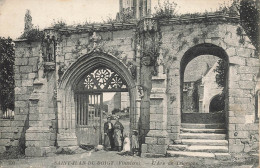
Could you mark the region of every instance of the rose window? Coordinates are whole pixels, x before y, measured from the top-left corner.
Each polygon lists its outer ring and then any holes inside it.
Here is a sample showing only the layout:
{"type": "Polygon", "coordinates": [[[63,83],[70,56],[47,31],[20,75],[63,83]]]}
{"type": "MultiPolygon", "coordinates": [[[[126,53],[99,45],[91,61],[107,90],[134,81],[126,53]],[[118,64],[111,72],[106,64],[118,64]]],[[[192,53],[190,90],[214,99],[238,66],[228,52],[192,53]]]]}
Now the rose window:
{"type": "Polygon", "coordinates": [[[79,89],[77,90],[82,90],[82,89],[87,91],[99,89],[97,90],[105,90],[110,91],[108,90],[119,91],[128,91],[127,89],[127,85],[124,79],[115,72],[105,67],[101,67],[87,74],[83,81],[82,80],[82,84],[84,84],[84,87],[77,88],[79,89]]]}

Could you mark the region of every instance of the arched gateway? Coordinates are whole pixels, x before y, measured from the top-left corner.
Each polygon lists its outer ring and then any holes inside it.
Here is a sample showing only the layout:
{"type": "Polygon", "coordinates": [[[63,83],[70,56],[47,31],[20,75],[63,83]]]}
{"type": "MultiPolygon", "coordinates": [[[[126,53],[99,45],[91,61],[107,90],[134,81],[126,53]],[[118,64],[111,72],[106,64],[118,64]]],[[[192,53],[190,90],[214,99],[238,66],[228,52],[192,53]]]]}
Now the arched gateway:
{"type": "MultiPolygon", "coordinates": [[[[175,156],[186,155],[190,150],[209,151],[213,157],[216,148],[211,146],[222,144],[225,153],[238,153],[257,149],[258,145],[254,137],[258,137],[257,101],[255,96],[259,69],[259,60],[251,43],[247,36],[237,34],[237,30],[241,30],[238,17],[232,17],[217,14],[213,16],[206,16],[163,20],[154,18],[144,18],[137,23],[96,25],[92,27],[54,30],[49,28],[44,31],[45,41],[38,41],[30,44],[25,41],[17,41],[15,53],[15,112],[13,121],[3,121],[4,131],[11,131],[6,134],[2,132],[0,149],[8,149],[10,145],[15,146],[23,144],[26,156],[43,156],[59,147],[63,148],[77,146],[81,143],[100,143],[100,111],[99,107],[102,101],[102,93],[110,90],[130,92],[130,117],[131,129],[138,129],[142,156],[163,156],[170,153],[175,156]],[[224,118],[221,122],[221,128],[216,128],[220,124],[214,124],[214,131],[206,124],[185,122],[183,119],[205,118],[206,113],[194,114],[183,113],[183,87],[185,69],[189,62],[205,54],[218,57],[227,62],[227,76],[226,81],[224,118]],[[188,145],[187,151],[174,151],[173,149],[179,150],[179,145],[188,145]],[[53,59],[45,59],[47,53],[54,57],[53,59]],[[84,55],[88,51],[93,48],[97,50],[84,55]],[[54,50],[45,47],[53,44],[54,50]],[[93,139],[85,139],[81,137],[93,137],[93,139]],[[55,41],[50,43],[49,36],[55,41]],[[206,136],[202,132],[209,132],[206,136]],[[208,144],[205,139],[213,143],[208,144]],[[196,147],[189,147],[191,143],[196,147]],[[113,53],[113,56],[105,53],[113,53]],[[211,134],[212,131],[218,135],[211,134]],[[17,137],[13,142],[13,137],[17,137]],[[93,121],[97,121],[98,125],[93,121]]],[[[208,87],[204,87],[211,91],[211,95],[217,95],[208,87]]],[[[207,98],[207,105],[211,104],[207,98]]]]}
{"type": "Polygon", "coordinates": [[[129,92],[130,100],[130,129],[136,128],[135,99],[136,90],[134,81],[127,67],[119,60],[113,56],[102,52],[92,52],[81,57],[69,67],[62,77],[60,83],[57,94],[58,108],[58,145],[61,147],[64,141],[68,143],[71,142],[71,145],[77,145],[84,144],[93,145],[102,144],[102,114],[103,92],[129,92]],[[77,141],[74,139],[77,138],[77,141]]]}

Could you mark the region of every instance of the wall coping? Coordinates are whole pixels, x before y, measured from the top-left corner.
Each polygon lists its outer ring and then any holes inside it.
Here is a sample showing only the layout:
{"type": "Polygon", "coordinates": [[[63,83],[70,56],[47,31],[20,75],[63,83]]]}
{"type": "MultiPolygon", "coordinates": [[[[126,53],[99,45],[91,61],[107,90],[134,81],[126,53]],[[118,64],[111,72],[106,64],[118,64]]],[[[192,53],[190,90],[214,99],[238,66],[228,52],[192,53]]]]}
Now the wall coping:
{"type": "Polygon", "coordinates": [[[147,17],[137,22],[123,23],[119,23],[99,24],[95,24],[82,27],[70,27],[58,29],[52,28],[52,27],[44,29],[44,31],[56,31],[60,33],[61,34],[67,35],[77,33],[99,32],[105,32],[112,31],[137,29],[141,22],[145,22],[147,19],[158,20],[159,24],[163,26],[175,24],[178,25],[186,24],[203,23],[239,23],[240,21],[240,17],[238,14],[233,16],[228,14],[218,13],[211,13],[202,15],[194,16],[193,15],[187,16],[182,16],[174,18],[168,18],[164,19],[156,18],[151,18],[147,17]]]}

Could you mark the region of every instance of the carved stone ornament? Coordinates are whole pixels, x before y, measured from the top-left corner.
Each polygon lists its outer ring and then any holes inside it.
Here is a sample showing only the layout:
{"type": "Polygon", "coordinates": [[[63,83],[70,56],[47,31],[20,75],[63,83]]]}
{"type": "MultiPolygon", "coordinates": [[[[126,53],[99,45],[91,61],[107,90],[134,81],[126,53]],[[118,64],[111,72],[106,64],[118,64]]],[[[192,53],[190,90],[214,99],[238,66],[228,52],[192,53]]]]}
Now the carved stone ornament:
{"type": "Polygon", "coordinates": [[[100,44],[101,39],[102,39],[100,35],[96,35],[98,34],[95,32],[93,32],[93,34],[90,39],[93,43],[93,49],[91,50],[98,50],[100,47],[99,42],[100,44]]]}
{"type": "Polygon", "coordinates": [[[144,96],[144,91],[142,86],[138,86],[139,99],[140,97],[142,99],[144,96]]]}
{"type": "Polygon", "coordinates": [[[146,18],[141,21],[139,23],[138,27],[139,31],[143,32],[143,31],[147,32],[145,31],[157,31],[158,29],[158,21],[156,19],[150,18],[146,18]]]}
{"type": "Polygon", "coordinates": [[[137,74],[136,70],[136,66],[132,63],[130,62],[128,65],[128,69],[130,70],[131,74],[134,79],[136,78],[136,72],[137,74]]]}
{"type": "Polygon", "coordinates": [[[55,63],[53,62],[45,62],[44,65],[44,72],[50,71],[54,71],[55,69],[55,63]]]}
{"type": "Polygon", "coordinates": [[[148,66],[152,65],[152,58],[149,56],[145,56],[141,58],[141,63],[146,66],[148,66]]]}
{"type": "Polygon", "coordinates": [[[42,51],[43,61],[46,62],[54,62],[55,60],[55,53],[56,45],[55,38],[54,36],[50,37],[50,35],[47,35],[45,39],[43,40],[42,45],[42,51]]]}

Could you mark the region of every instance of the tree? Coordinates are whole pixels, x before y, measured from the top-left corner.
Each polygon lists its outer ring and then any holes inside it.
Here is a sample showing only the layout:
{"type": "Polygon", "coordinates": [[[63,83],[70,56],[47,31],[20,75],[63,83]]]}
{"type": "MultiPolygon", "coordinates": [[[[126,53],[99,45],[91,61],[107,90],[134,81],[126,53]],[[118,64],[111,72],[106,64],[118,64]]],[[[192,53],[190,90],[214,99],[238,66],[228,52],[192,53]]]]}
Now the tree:
{"type": "Polygon", "coordinates": [[[240,4],[240,8],[239,8],[241,24],[252,43],[256,48],[256,49],[258,52],[260,48],[259,43],[259,28],[260,24],[259,19],[260,15],[259,2],[258,2],[255,0],[241,0],[240,4]]]}
{"type": "Polygon", "coordinates": [[[240,17],[241,26],[244,28],[245,32],[255,47],[257,52],[258,52],[260,48],[259,35],[259,28],[260,24],[259,20],[260,14],[260,5],[259,0],[233,0],[231,7],[227,8],[227,10],[230,10],[234,8],[235,7],[239,13],[240,17]]]}
{"type": "Polygon", "coordinates": [[[259,6],[259,2],[258,2],[254,0],[242,0],[240,3],[240,11],[239,9],[240,15],[241,23],[246,33],[250,39],[252,43],[256,48],[257,52],[259,49],[259,31],[260,21],[259,23],[260,9],[256,6],[259,6]]]}
{"type": "Polygon", "coordinates": [[[217,106],[221,107],[225,107],[225,91],[226,87],[227,73],[227,67],[228,69],[227,62],[225,60],[221,59],[219,61],[218,59],[218,64],[215,70],[213,71],[216,72],[216,83],[217,83],[219,87],[223,88],[221,93],[216,99],[219,105],[217,106]]]}
{"type": "Polygon", "coordinates": [[[225,88],[226,84],[227,70],[227,62],[225,60],[221,59],[218,60],[218,65],[217,65],[215,70],[213,71],[216,72],[216,83],[217,83],[219,87],[225,88]]]}
{"type": "Polygon", "coordinates": [[[6,38],[8,39],[0,37],[0,100],[1,110],[5,111],[8,109],[14,110],[14,68],[13,70],[14,64],[14,45],[11,38],[6,38]]]}

